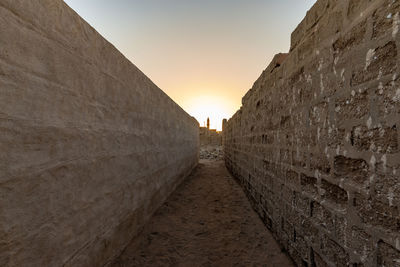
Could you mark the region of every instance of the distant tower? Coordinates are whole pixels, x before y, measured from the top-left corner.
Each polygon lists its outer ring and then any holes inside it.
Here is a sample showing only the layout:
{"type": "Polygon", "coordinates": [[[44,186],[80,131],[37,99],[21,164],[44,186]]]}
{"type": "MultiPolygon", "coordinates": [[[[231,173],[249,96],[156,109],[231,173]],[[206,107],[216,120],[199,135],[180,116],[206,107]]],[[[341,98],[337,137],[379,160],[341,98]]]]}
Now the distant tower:
{"type": "Polygon", "coordinates": [[[223,119],[222,124],[222,131],[224,131],[226,126],[227,120],[228,119],[223,119]]]}
{"type": "Polygon", "coordinates": [[[211,119],[207,118],[207,128],[210,129],[210,120],[211,119]]]}

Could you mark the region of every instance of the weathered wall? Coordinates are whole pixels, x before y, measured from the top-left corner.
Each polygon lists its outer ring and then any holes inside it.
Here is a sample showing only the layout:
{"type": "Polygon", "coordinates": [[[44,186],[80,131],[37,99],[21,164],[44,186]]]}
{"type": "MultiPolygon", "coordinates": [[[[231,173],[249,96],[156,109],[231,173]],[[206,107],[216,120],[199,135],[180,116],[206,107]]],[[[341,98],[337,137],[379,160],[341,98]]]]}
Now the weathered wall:
{"type": "Polygon", "coordinates": [[[199,125],[110,44],[60,0],[0,0],[0,266],[101,266],[122,249],[152,213],[198,162],[199,125]]]}
{"type": "Polygon", "coordinates": [[[278,55],[243,99],[243,106],[226,124],[224,133],[226,164],[229,169],[240,181],[257,211],[280,242],[299,265],[318,266],[345,266],[353,262],[355,266],[400,266],[400,164],[399,141],[400,113],[400,77],[399,73],[400,39],[400,1],[388,0],[319,0],[292,35],[292,43],[289,55],[278,55]]]}
{"type": "Polygon", "coordinates": [[[200,127],[200,144],[201,146],[212,145],[222,145],[222,133],[220,132],[218,132],[214,129],[209,129],[205,127],[200,127]]]}

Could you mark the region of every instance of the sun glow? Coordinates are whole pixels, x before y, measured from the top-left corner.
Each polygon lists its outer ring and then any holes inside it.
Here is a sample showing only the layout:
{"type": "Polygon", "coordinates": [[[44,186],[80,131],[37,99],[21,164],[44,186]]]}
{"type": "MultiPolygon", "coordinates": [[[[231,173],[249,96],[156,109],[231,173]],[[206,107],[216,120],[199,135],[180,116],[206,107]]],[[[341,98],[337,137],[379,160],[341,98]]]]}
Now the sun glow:
{"type": "Polygon", "coordinates": [[[206,122],[208,117],[210,118],[210,128],[220,131],[222,130],[222,121],[224,118],[228,119],[232,116],[233,112],[230,103],[227,103],[226,99],[216,96],[199,96],[190,100],[189,99],[186,109],[191,116],[195,117],[202,127],[206,126],[206,122]]]}

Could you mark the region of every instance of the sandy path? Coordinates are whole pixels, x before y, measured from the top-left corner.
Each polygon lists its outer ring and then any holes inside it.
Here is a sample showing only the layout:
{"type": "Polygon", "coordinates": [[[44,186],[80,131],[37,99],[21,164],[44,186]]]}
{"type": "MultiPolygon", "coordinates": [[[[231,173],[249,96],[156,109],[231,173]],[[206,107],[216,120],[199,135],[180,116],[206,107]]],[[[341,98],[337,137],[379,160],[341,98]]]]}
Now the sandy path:
{"type": "Polygon", "coordinates": [[[202,160],[199,166],[170,197],[166,203],[156,212],[138,239],[129,246],[114,264],[113,267],[140,266],[275,266],[284,267],[293,265],[286,255],[282,253],[276,242],[251,207],[244,193],[227,171],[222,161],[208,161],[202,160]]]}

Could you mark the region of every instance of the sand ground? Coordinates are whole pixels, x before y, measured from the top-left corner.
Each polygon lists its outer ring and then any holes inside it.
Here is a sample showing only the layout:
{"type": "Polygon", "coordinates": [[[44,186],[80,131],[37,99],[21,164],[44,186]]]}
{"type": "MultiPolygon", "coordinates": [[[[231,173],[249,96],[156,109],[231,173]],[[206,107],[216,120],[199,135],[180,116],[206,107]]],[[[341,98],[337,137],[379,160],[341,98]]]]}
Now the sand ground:
{"type": "Polygon", "coordinates": [[[130,244],[119,258],[114,262],[113,267],[143,266],[277,266],[281,267],[294,266],[288,256],[281,251],[277,243],[257,215],[252,209],[245,195],[239,186],[226,169],[223,161],[201,160],[199,165],[195,170],[177,189],[154,215],[138,237],[130,244]]]}

